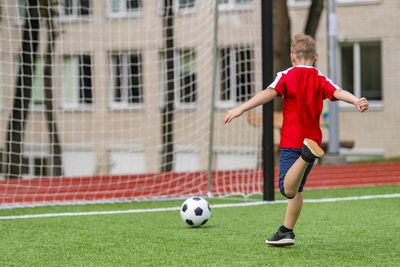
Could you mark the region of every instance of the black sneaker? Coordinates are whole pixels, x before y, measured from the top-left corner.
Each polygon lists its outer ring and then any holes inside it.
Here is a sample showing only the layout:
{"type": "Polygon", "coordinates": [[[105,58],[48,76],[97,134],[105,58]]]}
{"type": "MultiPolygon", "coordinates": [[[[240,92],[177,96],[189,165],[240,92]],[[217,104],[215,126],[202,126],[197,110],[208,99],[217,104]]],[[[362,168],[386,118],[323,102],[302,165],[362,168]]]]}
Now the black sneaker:
{"type": "Polygon", "coordinates": [[[324,151],[320,148],[316,142],[310,139],[304,139],[302,150],[302,156],[301,154],[302,159],[309,163],[313,162],[316,158],[320,158],[324,156],[324,151]]]}
{"type": "Polygon", "coordinates": [[[293,231],[285,232],[286,233],[283,232],[279,229],[273,236],[265,241],[265,243],[270,245],[273,246],[289,246],[294,245],[295,241],[295,239],[294,241],[295,235],[293,231]]]}

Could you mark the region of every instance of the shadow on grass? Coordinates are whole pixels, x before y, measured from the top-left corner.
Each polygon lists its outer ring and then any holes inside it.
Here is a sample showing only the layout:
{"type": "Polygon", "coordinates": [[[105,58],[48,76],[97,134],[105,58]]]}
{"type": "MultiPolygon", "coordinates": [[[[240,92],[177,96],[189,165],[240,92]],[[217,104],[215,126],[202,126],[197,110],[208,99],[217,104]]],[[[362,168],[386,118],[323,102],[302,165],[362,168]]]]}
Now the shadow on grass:
{"type": "Polygon", "coordinates": [[[208,229],[220,228],[219,227],[219,226],[215,224],[210,224],[212,225],[205,225],[197,227],[192,227],[188,225],[183,225],[182,228],[183,230],[198,231],[204,231],[208,229]]]}

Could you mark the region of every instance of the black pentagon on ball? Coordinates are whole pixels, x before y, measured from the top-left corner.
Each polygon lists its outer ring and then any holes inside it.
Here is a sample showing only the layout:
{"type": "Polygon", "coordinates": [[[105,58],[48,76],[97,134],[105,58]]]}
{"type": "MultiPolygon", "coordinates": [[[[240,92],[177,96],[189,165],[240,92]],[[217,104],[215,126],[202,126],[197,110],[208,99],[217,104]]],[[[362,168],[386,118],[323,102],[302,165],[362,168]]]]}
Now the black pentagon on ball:
{"type": "Polygon", "coordinates": [[[192,199],[196,201],[200,201],[202,199],[199,197],[193,197],[192,199]]]}
{"type": "Polygon", "coordinates": [[[210,204],[208,204],[208,210],[211,211],[210,204]]]}
{"type": "Polygon", "coordinates": [[[185,220],[187,224],[192,225],[194,224],[192,220],[187,219],[185,220]]]}
{"type": "Polygon", "coordinates": [[[194,211],[196,216],[201,216],[203,212],[203,209],[199,207],[197,207],[194,211]]]}
{"type": "Polygon", "coordinates": [[[205,219],[201,224],[202,225],[204,225],[208,220],[209,219],[205,219]]]}
{"type": "Polygon", "coordinates": [[[184,204],[182,208],[182,211],[185,212],[188,208],[187,204],[184,204]]]}

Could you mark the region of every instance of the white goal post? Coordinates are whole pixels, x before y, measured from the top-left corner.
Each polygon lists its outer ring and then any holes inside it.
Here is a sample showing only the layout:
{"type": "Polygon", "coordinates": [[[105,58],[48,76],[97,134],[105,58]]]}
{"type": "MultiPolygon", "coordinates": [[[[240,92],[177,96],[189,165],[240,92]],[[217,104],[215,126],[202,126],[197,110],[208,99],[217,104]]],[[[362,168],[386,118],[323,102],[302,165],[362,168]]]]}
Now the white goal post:
{"type": "MultiPolygon", "coordinates": [[[[262,89],[261,64],[261,0],[219,0],[217,4],[211,0],[2,0],[0,28],[0,94],[1,152],[0,207],[69,203],[104,202],[184,197],[192,195],[206,195],[209,188],[212,195],[248,195],[262,192],[261,145],[261,128],[244,116],[227,125],[222,124],[223,117],[228,109],[235,107],[262,89]]],[[[261,108],[256,108],[254,114],[261,114],[261,108]]]]}

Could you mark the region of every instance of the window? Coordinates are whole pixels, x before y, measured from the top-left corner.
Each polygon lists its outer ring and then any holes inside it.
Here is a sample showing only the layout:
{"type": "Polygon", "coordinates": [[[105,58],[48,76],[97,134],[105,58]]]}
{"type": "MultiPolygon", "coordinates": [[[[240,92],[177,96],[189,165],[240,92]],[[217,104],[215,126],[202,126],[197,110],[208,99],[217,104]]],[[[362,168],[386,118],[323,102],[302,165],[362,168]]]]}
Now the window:
{"type": "MultiPolygon", "coordinates": [[[[195,53],[193,49],[182,49],[184,50],[179,50],[175,53],[174,64],[174,84],[175,106],[178,108],[194,108],[197,98],[196,70],[196,58],[195,53]]],[[[163,64],[161,68],[162,77],[163,81],[162,83],[164,91],[164,103],[165,103],[167,95],[168,88],[166,67],[167,63],[164,59],[164,55],[161,54],[163,64]]]]}
{"type": "Polygon", "coordinates": [[[65,17],[74,19],[78,19],[83,17],[87,17],[91,15],[91,4],[90,0],[64,0],[62,1],[61,14],[65,17]]]}
{"type": "Polygon", "coordinates": [[[248,9],[252,9],[253,7],[253,0],[218,0],[219,2],[219,10],[225,11],[223,10],[235,10],[240,9],[238,10],[248,9]]]}
{"type": "Polygon", "coordinates": [[[32,78],[32,93],[30,106],[35,111],[42,111],[42,106],[44,103],[44,58],[41,56],[37,56],[35,60],[34,73],[34,74],[32,78]]]}
{"type": "Polygon", "coordinates": [[[224,48],[219,50],[219,86],[217,102],[219,107],[232,107],[249,99],[254,94],[254,54],[252,49],[248,48],[224,48]]]}
{"type": "Polygon", "coordinates": [[[343,5],[350,4],[348,5],[357,4],[364,4],[379,3],[383,1],[381,0],[336,0],[336,2],[338,5],[343,4],[343,5]]]}
{"type": "Polygon", "coordinates": [[[70,108],[74,109],[81,108],[85,109],[88,107],[90,107],[93,102],[92,81],[92,70],[91,55],[80,55],[78,56],[68,56],[64,57],[63,74],[63,104],[64,108],[70,108]]]}
{"type": "Polygon", "coordinates": [[[356,42],[354,43],[343,43],[340,45],[341,57],[341,84],[343,89],[351,92],[358,97],[365,97],[369,100],[382,101],[381,52],[381,46],[380,42],[356,42]]]}
{"type": "Polygon", "coordinates": [[[140,107],[143,102],[142,81],[141,55],[137,53],[133,54],[126,53],[124,54],[111,54],[111,108],[125,108],[140,107]]]}
{"type": "MultiPolygon", "coordinates": [[[[339,5],[345,5],[364,4],[370,4],[379,3],[383,1],[381,0],[336,0],[336,3],[339,5]]],[[[309,7],[312,1],[310,0],[288,0],[288,6],[293,7],[309,7]]]]}
{"type": "Polygon", "coordinates": [[[291,7],[306,7],[310,6],[311,2],[311,0],[288,0],[287,3],[288,6],[291,7]]]}
{"type": "Polygon", "coordinates": [[[142,4],[141,0],[109,0],[108,3],[109,3],[108,12],[108,16],[116,18],[121,17],[134,16],[138,15],[141,10],[142,4]]]}
{"type": "Polygon", "coordinates": [[[195,5],[195,0],[178,0],[177,2],[179,10],[180,9],[193,8],[195,5]]]}
{"type": "Polygon", "coordinates": [[[33,79],[32,100],[32,105],[33,107],[42,105],[44,102],[44,80],[43,82],[44,74],[44,61],[43,57],[38,57],[36,58],[35,69],[35,73],[33,79]]]}
{"type": "MultiPolygon", "coordinates": [[[[195,0],[173,0],[172,3],[172,8],[175,14],[179,14],[177,15],[192,13],[194,12],[195,4],[195,0]]],[[[162,0],[158,2],[158,14],[161,16],[163,16],[165,11],[165,2],[166,1],[162,0]]]]}
{"type": "Polygon", "coordinates": [[[46,176],[50,175],[50,160],[49,155],[47,151],[47,147],[41,144],[33,143],[25,143],[23,147],[23,153],[21,169],[22,175],[28,177],[36,176],[37,177],[46,176]]]}
{"type": "Polygon", "coordinates": [[[27,10],[27,5],[26,0],[20,0],[16,1],[16,7],[15,5],[16,11],[16,18],[15,20],[16,26],[22,26],[24,22],[26,16],[27,10]]]}
{"type": "Polygon", "coordinates": [[[182,50],[178,52],[179,58],[179,64],[177,68],[179,71],[179,86],[176,88],[179,88],[178,95],[177,94],[178,99],[177,100],[179,104],[190,104],[196,102],[196,67],[195,55],[194,50],[182,50]]]}
{"type": "Polygon", "coordinates": [[[177,14],[185,14],[194,12],[195,2],[195,0],[175,0],[175,9],[177,14]]]}
{"type": "Polygon", "coordinates": [[[27,5],[26,0],[18,0],[17,8],[18,18],[22,21],[24,20],[26,15],[27,9],[27,5]]]}
{"type": "Polygon", "coordinates": [[[50,165],[49,162],[49,158],[45,157],[36,156],[29,156],[27,157],[23,157],[22,160],[22,167],[21,171],[23,176],[31,177],[32,176],[39,177],[48,176],[49,174],[49,169],[50,165]]]}

